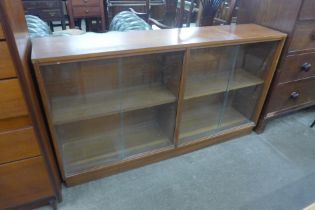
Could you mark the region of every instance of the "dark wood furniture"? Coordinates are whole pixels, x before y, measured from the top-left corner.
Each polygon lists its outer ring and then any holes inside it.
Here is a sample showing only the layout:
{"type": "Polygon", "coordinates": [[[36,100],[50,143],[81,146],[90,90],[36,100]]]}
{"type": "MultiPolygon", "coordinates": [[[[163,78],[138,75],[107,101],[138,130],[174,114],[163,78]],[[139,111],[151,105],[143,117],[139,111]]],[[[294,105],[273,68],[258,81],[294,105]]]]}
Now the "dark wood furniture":
{"type": "Polygon", "coordinates": [[[68,0],[67,3],[67,7],[69,18],[70,24],[70,28],[74,28],[75,26],[75,19],[88,19],[88,21],[89,22],[91,18],[97,19],[100,20],[100,28],[102,32],[105,32],[107,26],[106,25],[105,13],[104,0],[68,0]]]}
{"type": "Polygon", "coordinates": [[[237,13],[239,2],[241,0],[226,0],[221,6],[221,7],[217,13],[217,14],[213,21],[213,25],[228,24],[229,24],[232,22],[232,18],[235,17],[235,18],[237,17],[237,13]]]}
{"type": "Polygon", "coordinates": [[[39,104],[33,83],[30,71],[30,59],[31,47],[24,16],[23,7],[20,0],[0,0],[0,97],[0,205],[0,209],[28,209],[50,204],[55,208],[57,200],[61,200],[59,175],[50,143],[47,130],[39,104]]]}
{"type": "Polygon", "coordinates": [[[240,2],[239,23],[246,23],[253,22],[282,31],[290,35],[286,43],[279,66],[261,117],[256,132],[262,132],[268,120],[304,108],[311,106],[315,104],[315,71],[314,67],[315,63],[315,2],[312,0],[279,0],[275,1],[265,0],[243,0],[240,2]]]}
{"type": "Polygon", "coordinates": [[[212,8],[212,15],[205,17],[208,20],[202,20],[204,12],[202,8],[201,2],[198,0],[179,0],[174,12],[174,16],[172,16],[172,22],[168,19],[161,21],[155,19],[151,17],[151,0],[145,0],[144,12],[138,12],[131,8],[129,9],[136,14],[141,17],[151,25],[154,25],[161,29],[179,28],[186,27],[190,27],[191,22],[194,21],[196,24],[196,26],[206,26],[203,24],[210,25],[216,25],[231,24],[232,17],[236,17],[236,11],[238,0],[223,1],[220,6],[219,3],[216,8],[212,8]]]}
{"type": "Polygon", "coordinates": [[[62,0],[23,0],[23,4],[26,16],[27,15],[32,15],[37,16],[39,17],[50,25],[52,32],[53,30],[54,24],[51,22],[56,21],[60,21],[61,23],[62,29],[65,30],[66,28],[66,20],[64,12],[63,4],[62,0]]]}
{"type": "MultiPolygon", "coordinates": [[[[147,0],[108,0],[108,9],[109,19],[111,19],[117,14],[122,11],[130,10],[128,9],[130,8],[134,9],[137,12],[144,13],[148,11],[146,7],[147,4],[147,0]]],[[[150,16],[155,19],[160,20],[164,19],[166,14],[168,13],[165,0],[150,0],[150,16]]]]}
{"type": "MultiPolygon", "coordinates": [[[[163,22],[158,21],[158,20],[151,17],[151,1],[149,0],[145,0],[144,3],[142,12],[137,12],[133,7],[129,8],[129,10],[140,17],[152,26],[154,25],[159,28],[161,29],[180,28],[183,26],[183,16],[182,14],[184,9],[184,5],[182,3],[182,5],[179,10],[178,8],[177,10],[175,7],[174,16],[170,22],[166,21],[169,23],[171,22],[171,24],[170,25],[166,25],[163,20],[163,22]]],[[[184,1],[185,0],[181,0],[182,2],[183,3],[184,1]]]]}
{"type": "Polygon", "coordinates": [[[222,141],[251,132],[259,117],[286,35],[257,25],[247,25],[202,27],[143,31],[115,32],[92,36],[58,37],[34,39],[32,57],[36,75],[64,181],[69,185],[76,184],[195,150],[222,141]]]}

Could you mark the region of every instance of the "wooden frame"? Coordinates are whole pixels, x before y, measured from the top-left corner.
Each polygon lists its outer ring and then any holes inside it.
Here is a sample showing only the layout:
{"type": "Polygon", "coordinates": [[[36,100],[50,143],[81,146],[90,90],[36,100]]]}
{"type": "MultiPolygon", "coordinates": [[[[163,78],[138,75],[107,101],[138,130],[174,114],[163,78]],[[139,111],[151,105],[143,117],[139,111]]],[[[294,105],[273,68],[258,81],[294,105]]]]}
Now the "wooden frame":
{"type": "MultiPolygon", "coordinates": [[[[257,25],[249,24],[247,25],[206,27],[202,28],[173,29],[158,31],[143,31],[123,33],[113,33],[101,35],[99,41],[96,35],[94,41],[99,44],[96,46],[86,45],[83,37],[63,37],[35,39],[33,43],[33,53],[32,58],[39,87],[48,120],[64,181],[70,186],[135,167],[185,153],[191,151],[250,132],[257,122],[281,52],[286,35],[257,25]],[[113,119],[111,126],[127,126],[128,122],[135,123],[129,120],[144,122],[141,116],[148,117],[145,110],[149,109],[155,112],[161,104],[165,104],[167,110],[171,110],[168,103],[176,103],[176,116],[168,119],[175,119],[175,126],[173,127],[170,120],[166,119],[162,124],[173,133],[171,140],[172,144],[147,150],[130,156],[125,156],[121,159],[116,159],[108,164],[98,164],[70,172],[65,171],[68,163],[65,159],[65,154],[59,150],[66,137],[76,135],[69,130],[77,129],[79,137],[92,132],[89,124],[94,123],[93,133],[99,132],[98,125],[104,123],[108,116],[117,113],[117,119],[124,118],[123,125],[113,119]],[[222,128],[212,133],[202,131],[201,136],[192,135],[191,140],[183,142],[180,137],[182,118],[187,101],[191,99],[185,94],[192,73],[198,68],[191,59],[217,60],[217,56],[227,74],[227,78],[232,78],[233,83],[226,82],[226,91],[224,86],[215,91],[209,91],[198,93],[193,98],[208,97],[216,93],[223,102],[222,107],[234,106],[235,101],[229,94],[240,94],[239,90],[246,91],[249,87],[255,96],[250,106],[252,111],[246,115],[249,120],[236,122],[225,126],[221,123],[222,128]],[[159,77],[161,69],[163,69],[163,75],[171,74],[166,78],[171,78],[170,90],[174,95],[174,100],[161,102],[153,105],[155,99],[150,98],[150,105],[144,105],[136,101],[137,105],[127,104],[127,108],[125,108],[126,97],[119,99],[119,107],[113,105],[114,111],[107,112],[111,105],[106,105],[101,102],[101,108],[94,109],[98,112],[98,123],[83,111],[90,105],[94,106],[95,102],[88,104],[91,99],[87,94],[96,88],[105,87],[98,91],[112,91],[112,88],[127,88],[144,83],[148,85],[144,89],[150,88],[157,82],[168,86],[167,80],[159,77]],[[54,88],[59,86],[64,95],[61,99],[69,102],[67,94],[73,95],[78,104],[83,104],[82,114],[77,114],[65,121],[67,125],[57,126],[55,106],[62,106],[60,99],[56,104],[54,97],[59,98],[61,92],[54,88]],[[51,79],[59,73],[62,67],[74,82],[73,90],[67,93],[67,88],[63,89],[62,77],[56,80],[51,79]],[[238,80],[237,75],[243,71],[235,70],[236,77],[229,71],[240,67],[255,72],[258,64],[262,66],[255,77],[245,74],[249,81],[238,80]],[[50,42],[57,43],[63,48],[49,49],[50,42]],[[231,51],[235,54],[235,60],[231,60],[230,56],[224,54],[231,51]],[[207,57],[196,57],[195,53],[203,53],[205,51],[207,57]],[[121,84],[122,78],[127,86],[117,86],[117,80],[121,84]],[[145,75],[151,75],[149,80],[138,79],[137,75],[146,79],[145,75]],[[147,38],[135,41],[134,36],[147,38]],[[127,71],[134,73],[130,80],[127,71]],[[129,119],[127,113],[133,113],[133,117],[129,119]],[[172,62],[167,63],[168,56],[172,58],[172,62]],[[110,40],[110,42],[101,42],[101,40],[110,40]],[[84,77],[86,71],[90,76],[84,77]],[[74,43],[82,43],[82,45],[74,45],[74,43]],[[250,62],[252,58],[257,60],[254,62],[250,62]],[[92,75],[98,75],[94,80],[92,75]],[[217,53],[212,56],[213,50],[217,53]],[[93,87],[88,85],[93,82],[93,87]],[[98,82],[100,77],[102,82],[98,82]],[[108,78],[108,82],[103,80],[108,78]],[[64,137],[62,141],[60,135],[64,137]]],[[[65,107],[71,107],[66,115],[73,113],[76,107],[70,104],[65,107]]],[[[161,111],[153,120],[158,120],[165,111],[161,111]]],[[[200,65],[211,65],[206,69],[211,69],[212,62],[200,65]]],[[[147,99],[155,93],[144,95],[147,99]]],[[[211,86],[212,76],[207,84],[211,86]]],[[[111,103],[108,95],[104,98],[111,103]]],[[[119,89],[118,95],[125,92],[119,89]]],[[[92,153],[96,152],[97,148],[93,148],[92,153]]],[[[213,67],[216,75],[217,67],[213,67]]],[[[111,128],[105,132],[107,136],[111,128]]],[[[129,133],[127,136],[118,138],[128,138],[129,133]]],[[[104,134],[103,129],[100,134],[104,134]]]]}
{"type": "MultiPolygon", "coordinates": [[[[29,203],[17,203],[12,204],[12,208],[35,208],[40,206],[49,204],[54,208],[56,208],[58,202],[62,201],[61,188],[61,181],[59,172],[51,144],[48,131],[40,102],[38,99],[37,90],[33,80],[33,76],[31,73],[31,65],[30,61],[31,51],[31,42],[29,37],[21,0],[0,0],[0,15],[1,23],[5,40],[8,44],[10,54],[12,58],[17,76],[23,95],[29,116],[23,116],[17,121],[6,119],[6,121],[1,123],[11,124],[15,123],[19,124],[10,127],[18,128],[26,122],[33,127],[35,136],[40,149],[40,155],[32,159],[42,160],[44,170],[42,172],[43,174],[47,173],[48,179],[48,186],[43,186],[51,191],[51,196],[44,195],[40,198],[29,203]]],[[[23,197],[27,199],[29,195],[25,194],[28,189],[24,189],[24,193],[23,197]]],[[[17,196],[16,201],[19,199],[23,200],[24,199],[17,196]]],[[[11,163],[13,164],[20,161],[16,161],[11,163]]],[[[12,183],[5,183],[9,186],[12,183]]],[[[17,182],[13,178],[12,182],[17,182]]],[[[30,161],[31,158],[25,159],[30,161]]],[[[18,185],[21,183],[14,183],[18,185]]],[[[34,183],[35,185],[39,183],[34,183]]]]}

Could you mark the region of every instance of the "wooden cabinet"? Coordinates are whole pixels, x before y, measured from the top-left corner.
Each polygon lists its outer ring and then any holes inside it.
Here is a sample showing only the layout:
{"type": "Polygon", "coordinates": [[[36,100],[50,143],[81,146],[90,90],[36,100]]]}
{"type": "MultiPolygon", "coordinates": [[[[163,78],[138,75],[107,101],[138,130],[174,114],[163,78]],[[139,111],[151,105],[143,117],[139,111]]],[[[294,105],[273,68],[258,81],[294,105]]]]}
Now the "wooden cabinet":
{"type": "Polygon", "coordinates": [[[30,41],[27,35],[27,28],[24,17],[23,7],[21,1],[17,0],[0,0],[0,19],[4,29],[2,35],[4,39],[0,39],[0,131],[0,209],[29,209],[50,204],[55,207],[56,202],[61,199],[60,188],[60,180],[50,145],[47,131],[43,117],[35,91],[29,66],[30,48],[30,41]]]}
{"type": "MultiPolygon", "coordinates": [[[[143,13],[147,12],[146,5],[145,1],[139,0],[108,0],[108,13],[109,19],[111,19],[120,12],[129,10],[129,8],[133,8],[136,11],[141,13],[142,11],[143,13]]],[[[170,13],[170,14],[175,12],[176,8],[177,1],[174,0],[170,0],[170,2],[166,2],[169,0],[150,0],[150,16],[158,20],[162,20],[164,19],[166,14],[170,13]]]]}
{"type": "Polygon", "coordinates": [[[64,9],[62,0],[23,0],[23,3],[26,15],[32,15],[40,17],[44,21],[48,22],[51,27],[51,28],[53,32],[53,21],[60,21],[61,23],[62,29],[65,30],[66,28],[64,9]]]}
{"type": "Polygon", "coordinates": [[[261,24],[268,27],[288,33],[288,38],[280,61],[276,73],[270,92],[261,117],[256,130],[258,132],[262,132],[268,120],[294,111],[314,105],[315,101],[313,91],[315,84],[315,75],[313,67],[314,63],[315,41],[315,16],[314,14],[315,2],[311,0],[291,0],[287,1],[281,0],[277,1],[261,0],[242,0],[240,3],[239,18],[239,23],[254,23],[261,24]]]}
{"type": "Polygon", "coordinates": [[[68,0],[67,4],[70,22],[70,27],[73,28],[75,27],[75,19],[82,18],[96,18],[100,20],[100,28],[103,33],[106,29],[106,25],[104,1],[102,0],[68,0]]]}
{"type": "Polygon", "coordinates": [[[159,31],[115,32],[89,37],[81,36],[34,39],[32,57],[36,75],[57,154],[65,182],[71,185],[183,153],[235,136],[250,132],[258,118],[286,35],[257,25],[239,25],[234,29],[228,26],[163,30],[159,31]],[[51,48],[53,42],[58,48],[51,48]]]}

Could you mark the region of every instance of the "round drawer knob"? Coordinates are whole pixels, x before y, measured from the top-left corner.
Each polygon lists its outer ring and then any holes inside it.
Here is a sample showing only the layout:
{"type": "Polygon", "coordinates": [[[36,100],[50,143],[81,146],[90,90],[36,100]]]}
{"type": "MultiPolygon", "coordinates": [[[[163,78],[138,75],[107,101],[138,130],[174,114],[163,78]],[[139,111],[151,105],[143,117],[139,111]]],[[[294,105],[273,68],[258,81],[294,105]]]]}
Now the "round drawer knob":
{"type": "Polygon", "coordinates": [[[85,13],[88,14],[89,12],[89,10],[86,10],[85,13]]]}
{"type": "Polygon", "coordinates": [[[84,0],[85,3],[89,2],[87,1],[89,0],[84,0]]]}
{"type": "Polygon", "coordinates": [[[290,98],[293,99],[297,99],[300,95],[300,93],[296,91],[295,91],[291,93],[290,98]]]}
{"type": "Polygon", "coordinates": [[[311,70],[312,65],[311,64],[306,62],[307,63],[305,63],[301,66],[301,70],[305,72],[307,72],[311,70]]]}

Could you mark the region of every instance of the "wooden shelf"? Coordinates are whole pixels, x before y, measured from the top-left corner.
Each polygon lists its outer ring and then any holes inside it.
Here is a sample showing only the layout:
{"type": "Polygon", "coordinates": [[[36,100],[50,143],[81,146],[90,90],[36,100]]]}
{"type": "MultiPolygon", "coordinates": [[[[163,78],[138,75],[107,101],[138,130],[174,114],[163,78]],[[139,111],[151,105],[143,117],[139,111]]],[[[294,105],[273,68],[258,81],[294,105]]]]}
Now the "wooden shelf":
{"type": "Polygon", "coordinates": [[[236,110],[229,106],[224,112],[223,118],[219,126],[222,104],[212,104],[214,105],[204,107],[200,109],[196,109],[184,111],[181,122],[179,139],[182,139],[207,132],[213,131],[219,128],[223,128],[231,126],[241,122],[246,122],[249,120],[236,110]]]}
{"type": "Polygon", "coordinates": [[[53,122],[55,125],[83,120],[110,115],[116,113],[129,111],[171,103],[176,101],[176,96],[164,86],[160,84],[156,84],[152,85],[140,86],[132,88],[113,91],[99,92],[85,95],[57,98],[52,100],[52,108],[53,122]]]}
{"type": "Polygon", "coordinates": [[[153,121],[130,126],[120,130],[115,130],[109,133],[95,134],[89,138],[81,139],[64,140],[63,149],[63,154],[66,172],[68,174],[73,174],[83,170],[83,171],[95,167],[108,164],[122,160],[129,156],[165,147],[171,145],[170,139],[160,128],[157,122],[153,121]]]}
{"type": "MultiPolygon", "coordinates": [[[[184,98],[187,99],[195,98],[203,96],[210,95],[226,91],[228,83],[228,75],[226,73],[216,76],[211,75],[207,76],[203,75],[199,77],[191,77],[187,79],[185,94],[184,98]]],[[[229,90],[241,89],[246,87],[255,86],[263,83],[263,80],[253,75],[242,69],[239,69],[235,71],[234,79],[229,86],[229,90]]]]}

